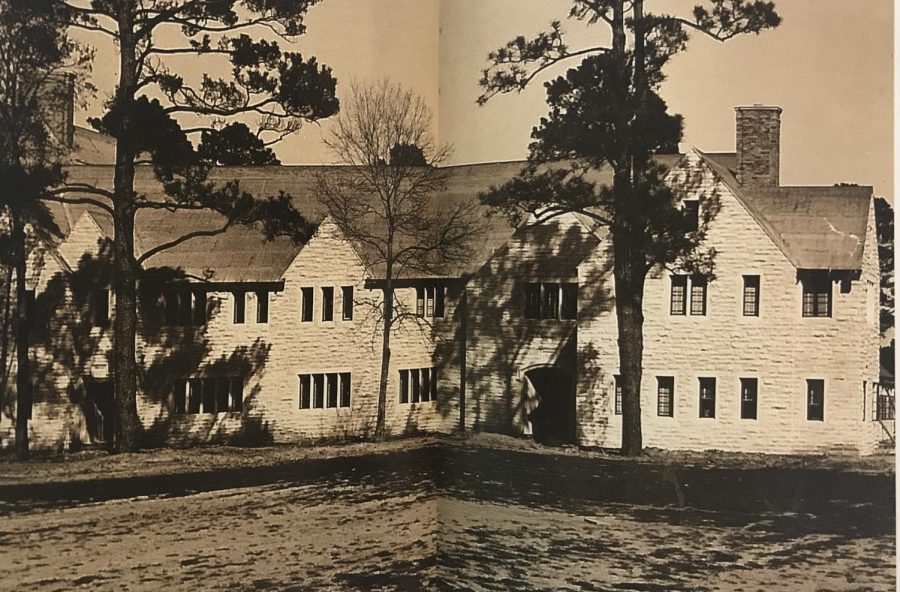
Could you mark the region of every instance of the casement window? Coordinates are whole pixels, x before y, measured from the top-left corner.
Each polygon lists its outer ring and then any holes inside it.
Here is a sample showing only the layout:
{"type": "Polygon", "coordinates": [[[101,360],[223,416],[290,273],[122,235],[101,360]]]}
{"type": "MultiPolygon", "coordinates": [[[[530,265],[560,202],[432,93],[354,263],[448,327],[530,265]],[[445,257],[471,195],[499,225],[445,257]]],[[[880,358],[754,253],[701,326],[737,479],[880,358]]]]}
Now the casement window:
{"type": "Polygon", "coordinates": [[[416,316],[423,318],[443,318],[445,313],[446,286],[438,284],[424,286],[420,286],[416,288],[416,316]]]}
{"type": "Polygon", "coordinates": [[[699,378],[699,417],[704,418],[715,418],[716,408],[716,378],[699,378]]]}
{"type": "Polygon", "coordinates": [[[686,304],[687,276],[683,275],[671,275],[670,315],[686,315],[686,304]]]}
{"type": "Polygon", "coordinates": [[[351,407],[351,393],[352,389],[351,376],[350,372],[330,372],[328,373],[299,374],[299,409],[303,410],[310,409],[339,408],[351,407]]]}
{"type": "Polygon", "coordinates": [[[347,321],[353,320],[354,304],[354,290],[353,286],[344,286],[342,289],[342,320],[347,321]]]}
{"type": "Polygon", "coordinates": [[[560,319],[571,320],[577,317],[578,284],[573,283],[525,283],[524,288],[524,317],[531,319],[560,319]]]}
{"type": "Polygon", "coordinates": [[[696,231],[699,227],[699,207],[700,205],[699,200],[684,200],[682,203],[682,210],[685,220],[685,226],[688,231],[696,231]]]}
{"type": "Polygon", "coordinates": [[[695,276],[691,278],[691,293],[690,314],[702,316],[706,314],[707,288],[707,278],[700,276],[695,276]]]}
{"type": "Polygon", "coordinates": [[[403,369],[399,370],[399,402],[402,404],[435,401],[437,397],[438,373],[436,368],[415,368],[413,369],[403,369]]]}
{"type": "Polygon", "coordinates": [[[756,275],[743,275],[743,316],[759,316],[760,282],[760,276],[756,275]]]}
{"type": "Polygon", "coordinates": [[[194,377],[184,380],[176,380],[173,387],[172,400],[172,409],[175,414],[210,414],[241,411],[243,407],[243,377],[194,377]]]}
{"type": "Polygon", "coordinates": [[[301,316],[300,318],[301,322],[313,322],[314,292],[313,287],[302,287],[300,291],[301,293],[301,316]]]}
{"type": "Polygon", "coordinates": [[[622,415],[622,405],[623,393],[621,381],[621,377],[618,375],[614,375],[614,415],[622,415]]]}
{"type": "MultiPolygon", "coordinates": [[[[164,291],[163,295],[165,324],[169,326],[204,326],[207,321],[207,296],[205,290],[201,289],[179,288],[171,288],[164,291]]],[[[99,295],[95,306],[103,306],[108,323],[109,311],[109,291],[105,290],[105,297],[106,303],[101,305],[99,301],[104,297],[99,295]]]]}
{"type": "Polygon", "coordinates": [[[333,321],[334,295],[334,287],[321,287],[322,297],[322,315],[321,320],[324,322],[329,322],[333,321]]]}
{"type": "Polygon", "coordinates": [[[807,379],[807,419],[810,421],[824,421],[824,380],[820,379],[807,379]]]}
{"type": "Polygon", "coordinates": [[[233,324],[241,324],[245,323],[246,301],[246,294],[242,291],[235,291],[233,294],[233,324]]]}
{"type": "Polygon", "coordinates": [[[670,417],[674,417],[674,377],[668,376],[657,376],[657,410],[658,416],[670,417]]]}
{"type": "MultiPolygon", "coordinates": [[[[94,327],[104,327],[108,326],[110,319],[110,289],[100,289],[95,292],[95,299],[92,318],[94,327]]],[[[33,324],[34,296],[34,291],[30,290],[26,292],[26,304],[29,304],[28,297],[29,292],[31,306],[26,306],[26,313],[33,324]]]]}
{"type": "Polygon", "coordinates": [[[741,419],[757,419],[758,381],[756,378],[740,378],[740,391],[741,419]]]}
{"type": "Polygon", "coordinates": [[[268,323],[269,313],[269,295],[267,291],[256,291],[257,309],[257,324],[263,324],[268,323]]]}
{"type": "Polygon", "coordinates": [[[802,317],[830,317],[832,313],[832,285],[827,272],[811,272],[801,279],[802,289],[802,317]]]}

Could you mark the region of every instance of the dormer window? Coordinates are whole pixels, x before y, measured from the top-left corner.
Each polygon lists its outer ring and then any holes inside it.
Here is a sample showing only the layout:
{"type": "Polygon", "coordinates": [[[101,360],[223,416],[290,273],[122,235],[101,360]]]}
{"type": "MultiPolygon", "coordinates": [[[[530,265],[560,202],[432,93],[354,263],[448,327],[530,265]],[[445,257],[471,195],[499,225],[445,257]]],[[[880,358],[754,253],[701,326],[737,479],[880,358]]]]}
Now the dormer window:
{"type": "Polygon", "coordinates": [[[802,317],[830,317],[832,314],[832,287],[830,279],[826,271],[814,271],[801,278],[802,290],[802,317]]]}

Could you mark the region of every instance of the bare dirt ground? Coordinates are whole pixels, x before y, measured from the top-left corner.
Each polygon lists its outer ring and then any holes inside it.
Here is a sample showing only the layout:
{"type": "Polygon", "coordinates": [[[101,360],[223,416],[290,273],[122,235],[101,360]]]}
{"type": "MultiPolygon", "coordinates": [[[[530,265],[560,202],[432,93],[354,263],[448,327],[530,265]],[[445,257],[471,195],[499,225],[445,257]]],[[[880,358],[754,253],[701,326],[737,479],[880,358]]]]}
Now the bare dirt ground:
{"type": "Polygon", "coordinates": [[[518,441],[481,442],[451,441],[439,447],[433,439],[421,439],[416,451],[404,451],[411,442],[346,448],[331,457],[292,451],[163,451],[159,463],[149,462],[157,453],[125,459],[93,457],[22,464],[7,462],[0,470],[0,590],[34,591],[103,590],[564,590],[651,591],[690,590],[787,590],[856,591],[896,589],[893,473],[888,465],[846,471],[825,463],[786,468],[764,458],[750,468],[718,467],[708,459],[627,461],[571,451],[533,450],[518,441]],[[218,456],[214,469],[192,460],[178,472],[180,453],[218,456]],[[105,462],[114,464],[116,479],[97,469],[105,462]]]}

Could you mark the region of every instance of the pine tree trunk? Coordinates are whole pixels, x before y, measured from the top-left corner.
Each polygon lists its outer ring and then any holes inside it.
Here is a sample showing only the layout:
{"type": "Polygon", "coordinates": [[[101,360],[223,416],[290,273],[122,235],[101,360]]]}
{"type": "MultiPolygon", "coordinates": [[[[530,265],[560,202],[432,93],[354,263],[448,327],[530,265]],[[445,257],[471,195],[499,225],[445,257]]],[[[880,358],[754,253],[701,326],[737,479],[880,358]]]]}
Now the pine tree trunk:
{"type": "Polygon", "coordinates": [[[117,440],[113,448],[120,451],[134,451],[140,447],[141,424],[137,413],[136,396],[136,356],[137,311],[136,293],[137,271],[134,253],[134,223],[135,213],[133,189],[135,169],[134,160],[133,125],[130,114],[137,85],[137,66],[135,53],[134,18],[134,5],[130,2],[123,2],[118,21],[120,36],[120,83],[117,91],[116,102],[122,113],[121,129],[116,144],[116,160],[114,186],[114,238],[113,242],[115,313],[113,324],[113,366],[116,412],[116,428],[117,440]]]}
{"type": "Polygon", "coordinates": [[[31,418],[32,400],[32,388],[29,358],[29,321],[26,303],[27,294],[26,280],[27,256],[25,240],[24,222],[13,214],[12,219],[12,237],[14,245],[16,285],[15,289],[16,311],[16,360],[17,364],[16,377],[16,428],[15,449],[18,459],[26,459],[29,455],[29,438],[28,423],[31,418]]]}
{"type": "Polygon", "coordinates": [[[384,292],[383,312],[382,316],[383,322],[382,356],[378,392],[375,438],[379,441],[384,439],[386,432],[386,412],[387,390],[391,355],[390,342],[391,329],[393,318],[393,308],[394,292],[390,272],[388,272],[384,292]]]}
{"type": "Polygon", "coordinates": [[[643,276],[638,278],[621,269],[618,261],[615,266],[616,310],[617,315],[620,375],[623,397],[623,405],[622,454],[626,456],[639,456],[643,450],[641,406],[640,396],[642,377],[643,337],[643,312],[642,307],[643,285],[643,276]]]}

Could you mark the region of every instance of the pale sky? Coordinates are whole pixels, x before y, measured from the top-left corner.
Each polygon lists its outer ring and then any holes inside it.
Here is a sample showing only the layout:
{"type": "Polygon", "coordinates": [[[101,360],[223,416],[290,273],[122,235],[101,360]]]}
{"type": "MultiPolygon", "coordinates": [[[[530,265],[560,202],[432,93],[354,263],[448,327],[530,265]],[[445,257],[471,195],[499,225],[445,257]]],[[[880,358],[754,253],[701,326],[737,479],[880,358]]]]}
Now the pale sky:
{"type": "MultiPolygon", "coordinates": [[[[706,151],[734,150],[734,106],[758,103],[782,106],[782,184],[830,184],[844,181],[874,186],[875,193],[893,201],[893,10],[892,0],[776,0],[783,24],[758,36],[745,36],[720,44],[695,33],[686,52],[670,62],[662,92],[672,111],[685,115],[684,150],[693,146],[706,151]]],[[[518,34],[533,35],[554,19],[562,19],[572,49],[605,42],[608,33],[601,25],[586,30],[580,23],[565,20],[569,0],[325,0],[310,10],[307,34],[292,48],[333,67],[340,88],[354,78],[364,80],[388,77],[416,90],[434,109],[440,141],[453,145],[453,163],[513,160],[525,157],[531,128],[545,112],[543,84],[536,84],[521,94],[497,96],[485,107],[476,106],[477,82],[488,52],[518,34]]],[[[334,161],[321,144],[322,127],[312,125],[276,149],[285,164],[316,164],[334,161]]],[[[115,59],[108,47],[100,46],[93,80],[103,95],[112,91],[115,80],[115,59]]],[[[697,0],[648,0],[646,10],[687,15],[697,0]]],[[[541,82],[565,72],[560,67],[535,82],[541,82]]]]}

